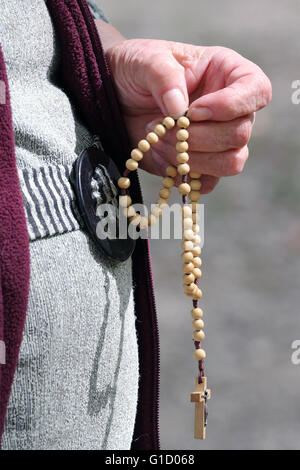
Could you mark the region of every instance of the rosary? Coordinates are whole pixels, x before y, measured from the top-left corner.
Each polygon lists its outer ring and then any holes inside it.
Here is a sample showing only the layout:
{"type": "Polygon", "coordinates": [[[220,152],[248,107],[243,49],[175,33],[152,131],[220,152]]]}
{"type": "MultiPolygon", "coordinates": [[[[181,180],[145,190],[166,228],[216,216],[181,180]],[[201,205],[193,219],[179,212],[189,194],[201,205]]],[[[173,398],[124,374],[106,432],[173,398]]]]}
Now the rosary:
{"type": "Polygon", "coordinates": [[[171,189],[175,184],[174,179],[177,174],[181,175],[181,182],[178,186],[178,190],[182,197],[182,217],[183,237],[182,248],[183,252],[181,256],[183,263],[183,288],[186,295],[192,299],[193,306],[191,313],[193,320],[193,339],[195,347],[194,357],[198,362],[198,375],[196,379],[195,391],[191,393],[191,402],[195,403],[194,438],[205,439],[207,419],[207,401],[210,397],[210,392],[207,388],[207,380],[204,374],[204,361],[206,354],[200,343],[205,337],[204,331],[203,312],[197,305],[202,296],[202,292],[198,285],[198,281],[202,274],[200,268],[202,262],[199,256],[201,254],[197,208],[197,203],[200,198],[201,174],[190,171],[188,149],[188,142],[189,134],[187,130],[190,124],[189,118],[182,116],[176,121],[171,117],[165,117],[161,124],[156,125],[154,131],[147,134],[146,138],[139,141],[138,148],[132,149],[131,158],[126,161],[126,169],[123,174],[118,180],[118,185],[121,190],[120,204],[124,211],[124,215],[128,218],[130,223],[142,229],[153,226],[161,215],[164,208],[168,206],[168,199],[171,193],[171,189]],[[142,216],[136,212],[132,205],[132,201],[127,191],[130,186],[129,174],[137,169],[144,153],[150,150],[151,144],[156,144],[160,137],[164,136],[171,129],[178,126],[176,149],[177,154],[176,158],[178,163],[177,167],[171,165],[167,167],[165,176],[163,180],[163,187],[159,193],[159,198],[148,217],[142,216]]]}

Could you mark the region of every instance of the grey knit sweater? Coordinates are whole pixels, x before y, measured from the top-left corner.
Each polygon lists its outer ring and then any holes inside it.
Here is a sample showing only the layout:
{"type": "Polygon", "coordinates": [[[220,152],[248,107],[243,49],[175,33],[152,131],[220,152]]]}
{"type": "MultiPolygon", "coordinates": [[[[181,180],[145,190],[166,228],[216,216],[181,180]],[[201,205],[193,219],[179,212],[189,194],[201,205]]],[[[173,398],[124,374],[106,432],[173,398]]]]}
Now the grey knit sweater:
{"type": "MultiPolygon", "coordinates": [[[[97,252],[94,244],[82,230],[77,229],[63,234],[46,237],[30,242],[31,266],[31,283],[28,312],[21,349],[8,409],[3,440],[3,449],[129,449],[134,427],[138,387],[138,357],[132,289],[131,259],[114,267],[97,252]]],[[[0,19],[0,39],[6,63],[10,88],[15,136],[17,164],[20,172],[25,168],[35,168],[38,175],[41,167],[72,164],[82,150],[93,142],[93,138],[78,117],[68,98],[56,82],[56,73],[60,63],[60,52],[48,11],[44,0],[1,0],[0,19]]]]}

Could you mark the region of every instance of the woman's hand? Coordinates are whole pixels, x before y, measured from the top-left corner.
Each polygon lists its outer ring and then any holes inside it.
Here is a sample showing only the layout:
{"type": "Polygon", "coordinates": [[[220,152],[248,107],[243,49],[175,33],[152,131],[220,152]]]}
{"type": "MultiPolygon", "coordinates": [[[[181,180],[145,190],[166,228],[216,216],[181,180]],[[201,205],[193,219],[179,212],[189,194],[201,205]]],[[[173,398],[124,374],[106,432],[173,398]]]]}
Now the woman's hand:
{"type": "MultiPolygon", "coordinates": [[[[222,47],[203,47],[160,40],[150,40],[142,39],[124,40],[120,39],[105,49],[112,71],[128,130],[133,146],[145,135],[146,131],[154,127],[164,115],[180,116],[189,108],[189,115],[191,122],[189,143],[190,165],[192,170],[203,174],[202,192],[206,193],[212,190],[220,177],[241,173],[248,156],[247,144],[250,138],[255,112],[267,105],[271,99],[271,85],[269,80],[259,67],[233,51],[222,47]]],[[[171,131],[144,156],[141,167],[152,173],[163,175],[168,164],[176,164],[175,140],[175,131],[171,131]]]]}

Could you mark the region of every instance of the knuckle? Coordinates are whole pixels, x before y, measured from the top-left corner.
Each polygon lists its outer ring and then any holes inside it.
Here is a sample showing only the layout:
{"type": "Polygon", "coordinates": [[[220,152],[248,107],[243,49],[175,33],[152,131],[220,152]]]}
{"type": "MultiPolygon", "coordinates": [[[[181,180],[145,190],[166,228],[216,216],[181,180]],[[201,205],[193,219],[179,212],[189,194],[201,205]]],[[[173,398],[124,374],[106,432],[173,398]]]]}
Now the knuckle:
{"type": "Polygon", "coordinates": [[[264,89],[263,96],[264,106],[265,106],[271,101],[272,97],[272,87],[270,79],[265,75],[264,78],[264,89]]]}
{"type": "Polygon", "coordinates": [[[159,76],[163,74],[162,69],[162,60],[160,56],[158,55],[154,56],[153,55],[151,62],[147,65],[150,77],[151,76],[155,75],[159,76]]]}
{"type": "Polygon", "coordinates": [[[229,121],[236,113],[237,111],[237,102],[234,101],[231,96],[227,95],[223,95],[221,99],[220,100],[219,105],[222,109],[226,110],[226,116],[229,121]]]}
{"type": "Polygon", "coordinates": [[[248,147],[244,147],[241,151],[233,154],[224,159],[224,176],[234,176],[240,174],[243,170],[245,164],[248,157],[248,147]]]}
{"type": "Polygon", "coordinates": [[[201,193],[203,194],[207,194],[213,191],[213,190],[216,186],[219,180],[219,178],[215,177],[207,177],[203,182],[203,184],[201,188],[201,193]]]}
{"type": "Polygon", "coordinates": [[[233,132],[233,145],[238,148],[241,148],[245,146],[248,142],[250,138],[251,132],[251,127],[252,129],[251,122],[247,120],[236,126],[233,132]]]}
{"type": "Polygon", "coordinates": [[[151,55],[151,60],[148,66],[148,69],[150,73],[150,77],[154,78],[153,77],[166,79],[166,77],[174,75],[174,70],[176,69],[180,71],[184,70],[183,66],[177,62],[174,61],[171,56],[165,53],[158,52],[151,55]]]}
{"type": "Polygon", "coordinates": [[[258,101],[257,105],[257,109],[261,109],[269,104],[272,98],[272,85],[270,80],[266,74],[259,68],[258,67],[259,70],[257,74],[257,85],[258,89],[257,100],[258,101]]]}

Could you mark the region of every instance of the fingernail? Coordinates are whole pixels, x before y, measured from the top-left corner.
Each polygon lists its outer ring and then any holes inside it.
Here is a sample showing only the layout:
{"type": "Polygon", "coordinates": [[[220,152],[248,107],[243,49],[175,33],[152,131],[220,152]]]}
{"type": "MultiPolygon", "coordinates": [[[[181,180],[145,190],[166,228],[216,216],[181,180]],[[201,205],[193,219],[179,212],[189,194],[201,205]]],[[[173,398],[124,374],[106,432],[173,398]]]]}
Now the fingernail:
{"type": "Polygon", "coordinates": [[[188,117],[193,121],[202,121],[211,119],[213,115],[212,111],[208,108],[204,107],[196,107],[191,109],[190,109],[187,114],[188,117]]]}
{"type": "Polygon", "coordinates": [[[186,101],[182,93],[179,89],[171,89],[164,94],[162,98],[163,103],[168,112],[169,115],[176,119],[178,118],[185,113],[187,107],[186,102],[186,101]]]}

